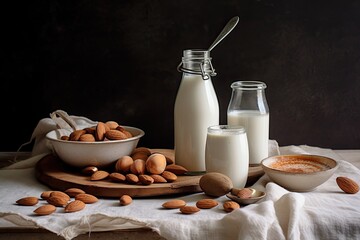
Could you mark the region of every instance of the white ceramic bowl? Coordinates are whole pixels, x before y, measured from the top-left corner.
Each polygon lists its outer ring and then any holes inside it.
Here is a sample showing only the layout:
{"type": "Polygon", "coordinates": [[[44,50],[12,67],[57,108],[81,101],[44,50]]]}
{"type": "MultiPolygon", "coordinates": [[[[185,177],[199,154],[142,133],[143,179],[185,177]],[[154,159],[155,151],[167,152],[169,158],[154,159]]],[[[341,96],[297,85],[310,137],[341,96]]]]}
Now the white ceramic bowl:
{"type": "Polygon", "coordinates": [[[272,181],[291,191],[303,192],[310,191],[322,184],[330,178],[338,166],[337,162],[333,159],[327,157],[314,155],[280,155],[267,158],[261,161],[261,165],[264,171],[272,181]]]}
{"type": "Polygon", "coordinates": [[[64,135],[70,136],[71,131],[64,129],[58,129],[50,132],[45,136],[49,140],[48,145],[52,150],[54,154],[58,156],[61,160],[70,165],[75,167],[98,166],[107,166],[114,162],[119,158],[126,155],[130,155],[132,151],[136,148],[141,137],[145,134],[143,130],[134,127],[122,126],[134,136],[124,140],[117,140],[93,142],[65,141],[59,138],[64,135]]]}

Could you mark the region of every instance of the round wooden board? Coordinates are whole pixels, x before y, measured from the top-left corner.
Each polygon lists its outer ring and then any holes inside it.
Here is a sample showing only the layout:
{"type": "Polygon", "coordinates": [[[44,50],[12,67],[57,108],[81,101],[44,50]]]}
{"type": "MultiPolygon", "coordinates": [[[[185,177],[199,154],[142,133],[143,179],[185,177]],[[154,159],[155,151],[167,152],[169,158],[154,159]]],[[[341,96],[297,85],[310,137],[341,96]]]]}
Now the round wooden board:
{"type": "MultiPolygon", "coordinates": [[[[149,185],[136,185],[121,183],[116,183],[109,180],[91,181],[89,176],[86,176],[80,173],[79,169],[75,169],[65,164],[58,158],[50,154],[38,161],[35,169],[36,177],[39,181],[50,187],[51,189],[63,191],[69,188],[79,188],[90,194],[100,197],[111,198],[117,198],[125,194],[135,197],[148,197],[169,195],[176,194],[187,194],[199,192],[203,192],[199,186],[199,180],[201,176],[178,176],[177,180],[171,183],[156,183],[149,185]]],[[[250,167],[249,172],[248,183],[255,181],[263,174],[261,167],[250,167]]],[[[174,151],[169,149],[152,149],[152,152],[159,152],[164,154],[170,161],[174,161],[174,151]]]]}

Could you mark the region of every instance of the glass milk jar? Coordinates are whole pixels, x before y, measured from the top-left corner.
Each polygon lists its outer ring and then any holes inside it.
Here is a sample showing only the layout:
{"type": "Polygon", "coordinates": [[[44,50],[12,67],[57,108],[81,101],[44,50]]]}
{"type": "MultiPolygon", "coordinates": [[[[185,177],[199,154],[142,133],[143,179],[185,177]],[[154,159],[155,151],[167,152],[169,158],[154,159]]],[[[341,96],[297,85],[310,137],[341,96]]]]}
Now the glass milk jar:
{"type": "Polygon", "coordinates": [[[249,155],[247,138],[245,129],[241,126],[217,125],[208,128],[205,156],[206,162],[206,172],[219,172],[229,177],[232,181],[234,187],[239,188],[243,188],[246,184],[248,176],[249,164],[249,155]]]}
{"type": "Polygon", "coordinates": [[[211,63],[210,52],[205,50],[184,50],[182,61],[177,69],[182,72],[182,78],[175,101],[174,112],[174,138],[175,160],[176,163],[185,167],[190,172],[196,173],[201,172],[205,172],[205,148],[207,132],[207,128],[212,125],[219,125],[219,107],[218,100],[212,82],[211,76],[216,75],[211,63]]]}
{"type": "Polygon", "coordinates": [[[227,115],[227,121],[229,125],[239,125],[244,126],[247,134],[249,149],[249,165],[256,165],[260,164],[261,160],[268,157],[269,122],[269,110],[265,95],[266,84],[259,81],[238,81],[231,84],[232,94],[230,102],[228,106],[227,115]]]}

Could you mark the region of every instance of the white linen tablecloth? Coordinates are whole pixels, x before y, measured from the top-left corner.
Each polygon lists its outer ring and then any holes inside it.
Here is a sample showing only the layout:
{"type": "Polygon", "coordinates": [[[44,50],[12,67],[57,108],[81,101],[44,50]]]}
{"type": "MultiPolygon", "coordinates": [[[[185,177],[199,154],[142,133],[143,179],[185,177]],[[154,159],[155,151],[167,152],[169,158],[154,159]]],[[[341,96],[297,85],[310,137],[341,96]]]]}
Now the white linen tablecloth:
{"type": "Polygon", "coordinates": [[[222,208],[222,203],[227,200],[226,195],[215,199],[220,203],[216,208],[203,210],[193,215],[185,215],[180,213],[178,209],[166,210],[161,207],[162,203],[173,198],[179,198],[185,200],[188,205],[194,205],[200,199],[208,197],[202,193],[191,194],[173,197],[168,196],[162,197],[134,199],[133,203],[127,206],[120,206],[118,199],[101,199],[96,203],[86,205],[85,209],[79,212],[71,213],[64,213],[62,208],[58,208],[56,212],[47,216],[37,216],[33,214],[33,209],[47,202],[42,200],[35,206],[20,206],[15,203],[17,199],[27,196],[40,196],[40,192],[50,189],[36,180],[33,165],[41,156],[33,157],[27,165],[22,163],[23,168],[10,168],[0,170],[0,193],[1,199],[0,216],[4,219],[19,227],[37,226],[55,233],[69,240],[74,238],[80,234],[91,232],[148,227],[168,239],[296,239],[360,239],[360,193],[354,194],[345,194],[338,187],[335,180],[337,176],[348,176],[360,184],[360,170],[350,163],[344,160],[332,150],[303,145],[301,146],[288,146],[279,148],[280,154],[289,154],[298,153],[322,155],[338,160],[339,167],[331,178],[313,191],[303,193],[291,192],[270,181],[266,175],[260,178],[253,186],[259,190],[263,189],[267,194],[266,198],[252,205],[244,206],[230,213],[225,213],[222,208]]]}

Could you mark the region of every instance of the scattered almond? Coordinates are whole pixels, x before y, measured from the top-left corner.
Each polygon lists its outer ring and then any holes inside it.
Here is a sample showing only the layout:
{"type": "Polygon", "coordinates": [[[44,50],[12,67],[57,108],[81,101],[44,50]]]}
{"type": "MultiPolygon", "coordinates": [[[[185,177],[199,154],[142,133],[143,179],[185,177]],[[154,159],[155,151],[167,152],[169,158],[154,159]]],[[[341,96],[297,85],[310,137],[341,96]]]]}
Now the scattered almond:
{"type": "Polygon", "coordinates": [[[75,197],[76,195],[81,193],[85,193],[86,192],[81,189],[77,188],[70,188],[68,189],[67,189],[64,191],[67,195],[71,197],[75,197]]]}
{"type": "Polygon", "coordinates": [[[153,174],[154,175],[149,175],[154,179],[154,183],[167,183],[167,180],[163,177],[161,175],[153,174]]]}
{"type": "Polygon", "coordinates": [[[216,200],[212,199],[202,199],[196,202],[196,206],[201,209],[209,209],[214,207],[218,205],[218,202],[216,200]]]}
{"type": "Polygon", "coordinates": [[[67,201],[71,200],[70,199],[70,196],[64,192],[58,191],[53,191],[50,193],[50,197],[57,197],[62,198],[67,201]]]}
{"type": "Polygon", "coordinates": [[[359,190],[359,185],[353,180],[347,177],[346,177],[341,176],[336,178],[337,185],[346,193],[350,194],[354,194],[358,192],[359,190]]]}
{"type": "Polygon", "coordinates": [[[132,155],[138,152],[142,152],[146,154],[148,156],[152,155],[151,154],[151,150],[149,148],[143,147],[138,147],[134,149],[131,155],[132,155]]]}
{"type": "Polygon", "coordinates": [[[63,207],[67,205],[68,201],[66,198],[57,196],[50,196],[47,200],[48,203],[57,207],[63,207]]]}
{"type": "Polygon", "coordinates": [[[116,161],[115,166],[115,171],[117,172],[124,173],[128,173],[130,170],[130,168],[134,161],[132,157],[128,156],[123,156],[116,161]]]}
{"type": "Polygon", "coordinates": [[[146,163],[146,170],[151,174],[162,174],[164,171],[167,165],[166,159],[164,155],[159,153],[154,153],[147,158],[146,163]]]}
{"type": "Polygon", "coordinates": [[[132,173],[129,173],[125,175],[126,179],[127,182],[131,184],[136,184],[140,182],[138,181],[140,181],[138,176],[132,173]]]}
{"type": "Polygon", "coordinates": [[[30,197],[25,197],[17,200],[16,203],[20,205],[27,206],[31,206],[36,205],[39,201],[40,200],[36,197],[28,196],[30,197]]]}
{"type": "Polygon", "coordinates": [[[86,204],[90,204],[94,203],[98,201],[98,198],[93,195],[85,193],[80,193],[82,194],[78,194],[75,196],[75,200],[79,200],[85,203],[86,204]]]}
{"type": "Polygon", "coordinates": [[[139,181],[144,185],[149,185],[153,183],[154,181],[154,180],[151,176],[143,174],[138,176],[139,177],[139,181]]]}
{"type": "Polygon", "coordinates": [[[235,195],[240,198],[244,199],[251,198],[253,193],[253,191],[249,188],[245,188],[239,189],[233,188],[231,191],[232,194],[235,195]]]}
{"type": "Polygon", "coordinates": [[[131,174],[132,173],[136,175],[144,174],[146,169],[145,166],[145,161],[141,159],[135,159],[133,163],[130,167],[131,174]]]}
{"type": "Polygon", "coordinates": [[[174,174],[174,173],[167,171],[165,171],[160,175],[168,181],[166,182],[172,182],[176,180],[177,180],[177,175],[174,174]]]}
{"type": "Polygon", "coordinates": [[[225,203],[224,201],[223,207],[226,212],[231,212],[236,209],[240,208],[240,206],[237,202],[233,201],[226,201],[225,203]]]}
{"type": "Polygon", "coordinates": [[[84,167],[86,168],[82,169],[82,173],[86,175],[90,176],[99,170],[98,169],[98,168],[94,166],[87,166],[89,167],[84,167]]]}
{"type": "Polygon", "coordinates": [[[112,173],[109,175],[109,179],[110,177],[111,181],[116,182],[125,182],[126,180],[125,174],[124,176],[123,174],[116,172],[112,173]]]}
{"type": "Polygon", "coordinates": [[[186,205],[186,202],[184,200],[178,199],[173,199],[175,200],[170,200],[166,202],[165,201],[162,205],[162,207],[169,209],[181,208],[182,207],[186,205]]]}
{"type": "Polygon", "coordinates": [[[194,206],[188,206],[186,205],[180,208],[180,212],[184,214],[193,214],[198,212],[201,210],[198,207],[194,206]]]}
{"type": "Polygon", "coordinates": [[[49,198],[52,191],[45,191],[41,193],[40,197],[45,200],[49,198]]]}
{"type": "Polygon", "coordinates": [[[120,200],[120,205],[124,206],[128,205],[132,203],[132,199],[131,196],[127,195],[123,195],[122,197],[121,195],[119,202],[120,200]]]}
{"type": "Polygon", "coordinates": [[[81,210],[85,208],[85,203],[83,201],[79,200],[76,200],[69,202],[65,207],[64,211],[68,213],[72,212],[76,212],[81,210]]]}
{"type": "Polygon", "coordinates": [[[188,170],[182,166],[181,165],[171,164],[166,166],[165,170],[173,173],[177,175],[184,175],[188,170]]]}
{"type": "Polygon", "coordinates": [[[56,207],[55,206],[50,204],[45,204],[47,205],[43,205],[35,209],[33,212],[38,215],[47,215],[51,214],[56,211],[56,207]]]}
{"type": "Polygon", "coordinates": [[[141,159],[145,161],[147,160],[149,156],[147,152],[145,152],[139,151],[141,152],[136,152],[132,154],[131,155],[131,156],[134,160],[139,159],[141,159]]]}
{"type": "Polygon", "coordinates": [[[97,171],[91,175],[90,180],[93,181],[97,181],[102,180],[108,177],[109,175],[109,173],[103,170],[99,170],[97,171]]]}

